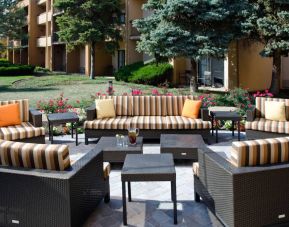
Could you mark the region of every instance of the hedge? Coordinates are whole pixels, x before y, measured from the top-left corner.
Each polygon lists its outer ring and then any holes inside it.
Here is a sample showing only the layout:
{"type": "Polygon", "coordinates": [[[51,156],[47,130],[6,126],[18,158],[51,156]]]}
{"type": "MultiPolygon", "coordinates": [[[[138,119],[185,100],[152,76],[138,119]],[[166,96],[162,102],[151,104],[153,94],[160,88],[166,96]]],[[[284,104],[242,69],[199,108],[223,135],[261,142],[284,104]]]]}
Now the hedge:
{"type": "Polygon", "coordinates": [[[172,75],[172,71],[173,67],[168,63],[151,63],[146,65],[145,66],[143,62],[138,62],[133,64],[122,67],[115,75],[115,79],[117,80],[121,80],[127,82],[137,83],[151,85],[158,85],[165,82],[170,80],[172,75]]]}
{"type": "Polygon", "coordinates": [[[125,66],[119,69],[114,75],[116,80],[119,81],[123,81],[128,82],[129,78],[130,77],[131,77],[133,72],[137,71],[139,69],[144,66],[144,63],[142,62],[136,62],[136,63],[128,65],[125,66]]]}
{"type": "Polygon", "coordinates": [[[27,75],[32,75],[34,72],[34,68],[36,67],[29,65],[15,65],[8,63],[10,64],[0,64],[0,76],[10,76],[27,75]]]}

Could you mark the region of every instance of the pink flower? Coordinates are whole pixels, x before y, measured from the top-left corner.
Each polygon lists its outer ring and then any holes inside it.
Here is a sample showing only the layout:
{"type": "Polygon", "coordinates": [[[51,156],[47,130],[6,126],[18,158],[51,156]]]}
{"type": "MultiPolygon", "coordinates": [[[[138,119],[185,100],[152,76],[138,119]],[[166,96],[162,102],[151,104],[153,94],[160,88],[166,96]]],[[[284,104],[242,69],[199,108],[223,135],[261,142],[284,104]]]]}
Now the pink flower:
{"type": "Polygon", "coordinates": [[[160,95],[158,90],[156,89],[152,89],[152,95],[157,95],[155,96],[160,95]]]}
{"type": "Polygon", "coordinates": [[[173,96],[173,93],[170,92],[165,95],[167,96],[173,96]]]}
{"type": "Polygon", "coordinates": [[[78,100],[76,100],[76,103],[79,104],[81,102],[78,100]]]}

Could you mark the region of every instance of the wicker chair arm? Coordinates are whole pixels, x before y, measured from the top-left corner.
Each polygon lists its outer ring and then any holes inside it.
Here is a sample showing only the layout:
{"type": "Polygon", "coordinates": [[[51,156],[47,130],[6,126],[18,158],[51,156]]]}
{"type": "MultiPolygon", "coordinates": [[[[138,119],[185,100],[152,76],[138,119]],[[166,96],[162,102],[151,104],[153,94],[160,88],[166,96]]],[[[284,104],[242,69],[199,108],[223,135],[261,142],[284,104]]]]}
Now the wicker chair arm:
{"type": "Polygon", "coordinates": [[[208,108],[201,108],[201,119],[204,121],[210,121],[209,110],[208,108]]]}
{"type": "Polygon", "coordinates": [[[88,121],[92,121],[92,120],[96,119],[97,115],[96,114],[96,110],[95,105],[93,105],[91,106],[86,109],[87,119],[88,121]]]}
{"type": "Polygon", "coordinates": [[[253,108],[252,108],[248,110],[247,110],[246,114],[247,118],[247,121],[251,122],[254,121],[256,115],[254,114],[256,114],[256,110],[254,106],[253,108]]]}
{"type": "Polygon", "coordinates": [[[33,124],[36,127],[42,127],[42,113],[35,109],[30,109],[29,112],[29,122],[33,124]]]}

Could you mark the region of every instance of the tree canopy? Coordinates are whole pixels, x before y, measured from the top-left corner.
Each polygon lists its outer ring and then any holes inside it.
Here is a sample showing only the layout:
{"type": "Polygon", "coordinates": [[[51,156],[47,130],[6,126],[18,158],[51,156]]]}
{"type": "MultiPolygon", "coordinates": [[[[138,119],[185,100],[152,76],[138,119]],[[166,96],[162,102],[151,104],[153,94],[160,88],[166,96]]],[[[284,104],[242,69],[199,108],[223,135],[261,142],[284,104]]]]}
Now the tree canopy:
{"type": "Polygon", "coordinates": [[[170,58],[179,57],[187,57],[192,59],[192,75],[195,80],[195,91],[197,88],[197,83],[196,79],[197,75],[197,61],[204,57],[208,57],[224,58],[228,52],[229,44],[234,40],[241,38],[251,30],[251,24],[246,21],[250,14],[250,8],[247,0],[239,1],[208,0],[204,1],[190,0],[148,0],[147,4],[144,5],[144,9],[153,12],[148,17],[135,21],[134,24],[141,34],[141,39],[137,46],[138,50],[151,55],[166,57],[170,58]]]}
{"type": "Polygon", "coordinates": [[[107,51],[111,53],[117,49],[121,38],[121,33],[118,27],[121,10],[120,9],[120,0],[85,0],[87,1],[79,0],[55,0],[55,5],[59,10],[63,10],[63,14],[56,19],[59,29],[58,34],[61,40],[66,42],[68,50],[72,50],[76,46],[87,44],[90,44],[91,48],[91,64],[90,77],[94,79],[94,64],[95,46],[99,43],[103,43],[107,51]]]}
{"type": "Polygon", "coordinates": [[[0,38],[21,39],[25,34],[23,30],[24,25],[25,27],[26,21],[25,12],[23,8],[17,6],[18,2],[19,1],[11,0],[0,0],[0,38]]]}

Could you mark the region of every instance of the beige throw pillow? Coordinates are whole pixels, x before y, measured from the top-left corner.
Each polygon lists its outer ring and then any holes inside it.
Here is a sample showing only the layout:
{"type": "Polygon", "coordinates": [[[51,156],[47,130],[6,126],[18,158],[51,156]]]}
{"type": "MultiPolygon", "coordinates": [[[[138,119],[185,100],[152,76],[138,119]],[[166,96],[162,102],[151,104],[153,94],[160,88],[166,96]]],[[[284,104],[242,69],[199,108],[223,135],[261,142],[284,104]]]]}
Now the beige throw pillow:
{"type": "Polygon", "coordinates": [[[108,118],[114,118],[116,117],[115,106],[114,108],[114,103],[113,99],[96,99],[95,101],[96,107],[96,111],[97,119],[108,118]]]}
{"type": "Polygon", "coordinates": [[[278,121],[286,121],[285,104],[284,102],[272,101],[265,101],[265,117],[267,120],[278,121]]]}

